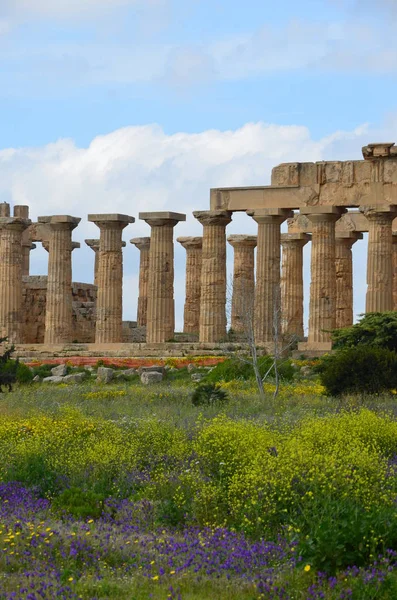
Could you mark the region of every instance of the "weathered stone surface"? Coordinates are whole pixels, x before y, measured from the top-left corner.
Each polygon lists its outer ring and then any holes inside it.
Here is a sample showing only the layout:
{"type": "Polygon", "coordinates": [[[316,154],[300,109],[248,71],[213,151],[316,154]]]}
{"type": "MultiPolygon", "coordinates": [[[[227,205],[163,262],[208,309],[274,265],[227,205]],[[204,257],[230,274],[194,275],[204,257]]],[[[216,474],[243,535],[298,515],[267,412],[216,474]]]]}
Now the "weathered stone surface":
{"type": "Polygon", "coordinates": [[[109,383],[114,377],[114,369],[105,367],[99,367],[97,371],[97,381],[100,382],[105,383],[109,383]]]}
{"type": "Polygon", "coordinates": [[[180,237],[176,240],[186,249],[186,281],[185,294],[184,317],[184,333],[199,333],[200,311],[201,287],[202,251],[202,237],[180,237]]]}
{"type": "Polygon", "coordinates": [[[282,258],[281,285],[281,306],[282,310],[281,319],[281,328],[283,336],[288,340],[294,338],[302,340],[304,335],[303,312],[304,293],[303,274],[303,247],[311,240],[310,236],[304,233],[286,234],[281,234],[282,258]]]}
{"type": "Polygon", "coordinates": [[[226,332],[226,227],[231,221],[231,211],[196,211],[192,214],[203,226],[202,262],[201,283],[200,318],[199,338],[200,342],[217,342],[225,338],[226,332]]]}
{"type": "Polygon", "coordinates": [[[247,332],[247,318],[252,317],[254,302],[255,278],[254,267],[255,269],[254,251],[257,244],[257,237],[250,235],[231,235],[226,239],[234,249],[234,259],[233,282],[232,298],[231,317],[231,327],[234,332],[240,333],[247,332]]]}
{"type": "Polygon", "coordinates": [[[146,340],[149,343],[164,343],[174,338],[175,322],[174,299],[174,258],[173,229],[178,222],[186,220],[186,215],[178,213],[166,212],[155,212],[151,213],[139,213],[139,218],[146,221],[151,227],[151,237],[149,255],[149,267],[146,340]]]}
{"type": "Polygon", "coordinates": [[[137,369],[131,368],[130,369],[126,369],[122,371],[122,374],[127,377],[137,375],[138,373],[137,369]]]}
{"type": "Polygon", "coordinates": [[[280,271],[281,239],[280,226],[285,220],[293,215],[292,211],[281,209],[262,209],[247,212],[258,224],[256,281],[254,307],[254,324],[255,340],[257,344],[263,344],[271,347],[274,343],[275,329],[281,334],[281,302],[280,271]]]}
{"type": "Polygon", "coordinates": [[[42,380],[42,378],[38,375],[36,375],[32,380],[32,382],[36,383],[40,383],[42,380]]]}
{"type": "Polygon", "coordinates": [[[166,374],[166,368],[160,365],[154,365],[152,366],[140,366],[138,369],[138,374],[140,375],[144,373],[153,372],[158,372],[164,375],[166,374]]]}
{"type": "Polygon", "coordinates": [[[81,383],[83,382],[85,378],[85,374],[83,373],[72,373],[72,374],[64,376],[63,378],[63,382],[68,383],[81,383]]]}
{"type": "Polygon", "coordinates": [[[99,344],[112,343],[120,343],[122,339],[122,290],[123,268],[122,245],[122,231],[129,223],[133,223],[135,219],[129,215],[111,214],[88,214],[88,220],[95,223],[100,228],[100,241],[97,278],[98,292],[96,311],[96,331],[95,342],[99,344]]]}
{"type": "Polygon", "coordinates": [[[202,381],[205,376],[204,374],[200,373],[193,373],[191,376],[191,380],[194,382],[198,383],[198,382],[202,381]]]}
{"type": "Polygon", "coordinates": [[[149,261],[150,241],[150,237],[131,238],[130,243],[135,245],[139,249],[140,253],[139,282],[139,290],[137,314],[137,323],[138,327],[146,327],[147,323],[147,303],[148,293],[149,271],[149,261]]]}
{"type": "Polygon", "coordinates": [[[62,383],[63,381],[63,377],[61,376],[51,376],[43,379],[43,383],[62,383]]]}
{"type": "Polygon", "coordinates": [[[353,267],[352,246],[358,240],[363,238],[362,233],[352,232],[346,232],[336,231],[336,244],[335,248],[336,266],[336,328],[343,328],[353,325],[353,267]]]}
{"type": "Polygon", "coordinates": [[[141,375],[141,382],[145,385],[147,385],[159,383],[163,380],[163,376],[162,373],[158,372],[143,372],[141,375]]]}
{"type": "Polygon", "coordinates": [[[54,376],[58,376],[63,377],[67,375],[67,368],[66,364],[61,364],[51,369],[51,374],[54,376]]]}

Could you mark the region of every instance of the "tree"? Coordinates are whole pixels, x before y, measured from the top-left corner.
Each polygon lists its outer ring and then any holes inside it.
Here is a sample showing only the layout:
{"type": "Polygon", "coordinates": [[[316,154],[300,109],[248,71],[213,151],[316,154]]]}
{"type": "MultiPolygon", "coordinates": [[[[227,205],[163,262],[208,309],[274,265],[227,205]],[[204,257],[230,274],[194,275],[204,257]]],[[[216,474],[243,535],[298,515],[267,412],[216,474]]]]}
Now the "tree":
{"type": "Polygon", "coordinates": [[[362,315],[360,321],[351,327],[335,330],[332,333],[333,346],[335,349],[348,348],[353,348],[362,345],[376,347],[386,348],[390,350],[397,351],[397,312],[389,312],[381,313],[375,312],[362,315]]]}

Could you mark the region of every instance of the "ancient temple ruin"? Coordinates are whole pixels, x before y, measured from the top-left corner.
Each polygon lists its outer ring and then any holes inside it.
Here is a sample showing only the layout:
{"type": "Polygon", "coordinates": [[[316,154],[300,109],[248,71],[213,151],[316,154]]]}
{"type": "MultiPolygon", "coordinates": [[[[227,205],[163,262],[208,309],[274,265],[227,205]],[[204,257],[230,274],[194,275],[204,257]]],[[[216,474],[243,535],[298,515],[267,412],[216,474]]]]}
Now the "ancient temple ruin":
{"type": "MultiPolygon", "coordinates": [[[[193,216],[202,226],[202,236],[176,238],[186,251],[186,292],[183,336],[179,337],[181,347],[188,342],[191,349],[218,348],[227,338],[226,302],[227,298],[226,251],[228,241],[234,252],[233,294],[230,325],[234,333],[243,337],[247,315],[247,300],[251,308],[256,343],[271,351],[274,340],[275,319],[279,319],[281,335],[299,338],[301,352],[324,352],[331,348],[330,329],[352,325],[353,319],[352,246],[368,232],[366,312],[397,310],[397,221],[392,225],[397,215],[397,147],[392,143],[378,143],[363,147],[363,160],[281,164],[272,170],[271,186],[211,189],[210,210],[193,212],[193,216]],[[311,242],[311,281],[308,337],[304,339],[303,304],[303,247],[311,242]],[[226,235],[233,211],[245,211],[257,224],[257,235],[226,235]],[[287,233],[281,233],[281,226],[286,221],[287,233]]],[[[151,237],[132,238],[131,242],[140,253],[138,310],[136,323],[122,323],[123,253],[122,231],[135,220],[127,214],[90,214],[87,219],[98,226],[99,238],[84,240],[95,253],[94,284],[72,282],[71,254],[80,244],[72,241],[72,233],[79,226],[80,218],[67,215],[39,217],[36,223],[30,220],[28,206],[15,206],[11,217],[10,205],[0,204],[0,337],[6,337],[21,349],[35,346],[60,351],[77,343],[90,353],[98,350],[135,352],[138,344],[141,352],[175,342],[174,271],[174,230],[187,215],[173,212],[148,212],[138,214],[151,228],[151,237]],[[48,252],[48,275],[33,277],[29,275],[30,253],[40,242],[48,252]]]]}

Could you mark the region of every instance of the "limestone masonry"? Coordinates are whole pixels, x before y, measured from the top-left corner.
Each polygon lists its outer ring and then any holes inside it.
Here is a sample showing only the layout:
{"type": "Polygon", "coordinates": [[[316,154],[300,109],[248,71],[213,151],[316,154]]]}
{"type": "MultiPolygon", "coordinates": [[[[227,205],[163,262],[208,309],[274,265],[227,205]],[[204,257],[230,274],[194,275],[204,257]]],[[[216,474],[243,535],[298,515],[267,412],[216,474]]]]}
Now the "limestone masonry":
{"type": "Polygon", "coordinates": [[[227,241],[234,250],[234,268],[229,318],[234,341],[250,339],[270,352],[279,337],[289,340],[299,340],[300,351],[320,353],[331,349],[330,330],[351,325],[353,321],[353,271],[352,248],[368,233],[366,312],[397,310],[397,147],[392,143],[376,143],[363,147],[363,160],[356,161],[282,164],[272,169],[271,186],[211,189],[210,210],[193,212],[193,216],[202,226],[202,236],[176,238],[186,251],[186,279],[183,335],[175,332],[174,273],[174,230],[187,215],[173,212],[148,212],[138,214],[151,228],[150,237],[131,238],[130,242],[140,253],[137,322],[122,322],[123,260],[122,231],[136,220],[132,216],[120,214],[92,214],[87,219],[98,226],[98,238],[84,240],[95,254],[92,283],[73,283],[71,253],[79,251],[80,243],[71,239],[82,219],[69,215],[42,216],[32,223],[28,206],[14,206],[13,215],[7,203],[0,204],[0,337],[7,337],[22,352],[29,347],[56,352],[75,346],[76,350],[116,352],[124,344],[141,344],[128,349],[130,353],[168,349],[184,351],[187,343],[193,351],[218,348],[227,341],[228,291],[226,268],[227,241]],[[303,248],[311,243],[311,276],[308,336],[304,337],[303,306],[303,248]],[[257,235],[226,235],[234,211],[245,211],[257,224],[257,235]],[[40,242],[48,253],[48,274],[30,277],[30,253],[40,242]]]}

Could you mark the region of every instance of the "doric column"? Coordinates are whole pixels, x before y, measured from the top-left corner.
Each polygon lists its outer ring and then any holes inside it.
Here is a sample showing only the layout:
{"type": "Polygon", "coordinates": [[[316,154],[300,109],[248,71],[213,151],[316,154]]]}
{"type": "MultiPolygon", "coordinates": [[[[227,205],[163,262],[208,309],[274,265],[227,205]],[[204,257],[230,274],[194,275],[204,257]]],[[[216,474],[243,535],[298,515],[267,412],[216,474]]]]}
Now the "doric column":
{"type": "Polygon", "coordinates": [[[331,332],[336,326],[336,279],[335,256],[335,224],[345,209],[338,207],[330,206],[316,207],[301,208],[301,213],[308,217],[312,225],[311,272],[308,346],[323,350],[331,350],[331,332]]]}
{"type": "Polygon", "coordinates": [[[23,232],[29,225],[30,221],[25,219],[8,217],[0,217],[0,337],[7,337],[10,343],[21,343],[23,339],[22,324],[23,320],[22,309],[22,248],[21,244],[23,232]]]}
{"type": "Polygon", "coordinates": [[[97,282],[96,325],[95,344],[122,343],[122,290],[123,276],[122,231],[129,224],[136,220],[131,216],[119,214],[89,214],[88,221],[96,223],[100,230],[100,237],[97,282]]]}
{"type": "Polygon", "coordinates": [[[225,338],[227,321],[226,316],[226,227],[231,221],[231,211],[213,210],[215,211],[197,211],[192,214],[203,226],[201,288],[199,342],[215,343],[225,338]]]}
{"type": "Polygon", "coordinates": [[[303,247],[310,241],[311,236],[304,233],[286,233],[281,235],[282,259],[281,284],[281,306],[282,310],[281,325],[282,334],[287,339],[297,338],[301,340],[304,336],[304,327],[303,320],[304,312],[303,308],[304,296],[303,271],[303,247]]]}
{"type": "Polygon", "coordinates": [[[393,262],[392,257],[393,253],[392,244],[392,222],[397,213],[397,206],[393,205],[381,205],[370,207],[362,207],[360,210],[367,216],[369,233],[368,240],[367,279],[366,312],[381,312],[392,311],[394,306],[393,299],[393,262]]]}
{"type": "Polygon", "coordinates": [[[392,239],[393,247],[393,310],[397,312],[397,232],[393,232],[393,241],[392,239]]]}
{"type": "MultiPolygon", "coordinates": [[[[86,239],[85,241],[86,245],[90,247],[94,252],[95,253],[94,264],[94,285],[98,286],[98,278],[99,256],[99,250],[100,242],[99,238],[95,239],[86,239]]],[[[122,247],[126,247],[126,242],[122,241],[122,247]]]]}
{"type": "MultiPolygon", "coordinates": [[[[63,344],[72,342],[72,265],[71,261],[72,243],[71,236],[81,219],[66,215],[61,216],[52,216],[48,224],[50,234],[49,239],[49,249],[48,272],[46,306],[45,327],[44,344],[63,344]]],[[[37,219],[40,223],[41,218],[37,219]]]]}
{"type": "Polygon", "coordinates": [[[143,327],[147,325],[147,305],[148,291],[149,269],[149,261],[150,237],[131,238],[130,242],[138,248],[140,252],[139,281],[139,293],[137,311],[137,323],[138,327],[143,327]]]}
{"type": "MultiPolygon", "coordinates": [[[[32,247],[31,238],[30,239],[29,229],[27,229],[23,232],[22,239],[22,276],[29,276],[30,270],[30,253],[32,249],[36,248],[36,246],[32,247]]],[[[25,219],[29,219],[29,206],[25,205],[15,205],[13,211],[14,217],[25,219]]]]}
{"type": "Polygon", "coordinates": [[[9,203],[3,202],[4,203],[0,203],[0,217],[10,217],[10,207],[9,203]]]}
{"type": "Polygon", "coordinates": [[[184,327],[183,331],[186,333],[199,333],[200,313],[201,281],[202,255],[202,237],[180,237],[176,240],[186,249],[186,271],[185,294],[184,317],[184,327]]]}
{"type": "Polygon", "coordinates": [[[353,269],[352,246],[358,240],[363,238],[363,234],[353,231],[337,231],[335,245],[336,262],[336,328],[350,327],[353,323],[353,269]]]}
{"type": "Polygon", "coordinates": [[[234,249],[234,260],[233,281],[231,315],[231,327],[234,332],[242,333],[246,330],[247,320],[247,316],[252,315],[254,305],[255,275],[254,269],[255,265],[254,253],[257,242],[257,237],[252,235],[231,235],[226,239],[234,249]]]}
{"type": "MultiPolygon", "coordinates": [[[[82,246],[81,245],[79,242],[72,241],[71,244],[71,251],[78,249],[82,246]]],[[[42,244],[43,248],[48,252],[50,251],[50,242],[49,240],[47,241],[43,241],[42,244]]]]}
{"type": "Polygon", "coordinates": [[[272,349],[275,338],[275,329],[280,330],[281,316],[280,307],[281,303],[280,284],[280,257],[281,253],[280,242],[280,225],[288,218],[293,217],[293,212],[287,209],[268,208],[270,209],[259,209],[247,212],[258,224],[257,257],[256,279],[254,313],[255,343],[269,345],[272,349]]]}
{"type": "Polygon", "coordinates": [[[186,220],[186,215],[172,212],[147,212],[139,214],[139,218],[149,224],[151,228],[149,259],[149,267],[146,338],[147,343],[165,343],[174,337],[175,321],[174,296],[174,256],[173,229],[178,222],[186,220]]]}

